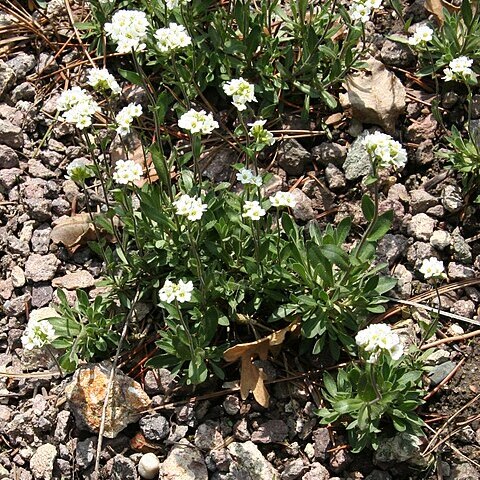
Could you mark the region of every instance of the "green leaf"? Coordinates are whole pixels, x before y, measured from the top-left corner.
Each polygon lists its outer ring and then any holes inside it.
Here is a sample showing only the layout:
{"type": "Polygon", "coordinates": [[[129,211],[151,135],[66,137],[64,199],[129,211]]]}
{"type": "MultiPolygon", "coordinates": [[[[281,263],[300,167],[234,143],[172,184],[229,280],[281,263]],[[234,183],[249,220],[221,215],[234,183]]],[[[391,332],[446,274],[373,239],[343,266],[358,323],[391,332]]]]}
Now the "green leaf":
{"type": "Polygon", "coordinates": [[[362,211],[367,221],[371,222],[373,220],[375,213],[375,207],[374,203],[371,198],[367,195],[363,195],[361,202],[361,205],[362,211]]]}
{"type": "Polygon", "coordinates": [[[389,231],[392,224],[393,218],[393,211],[392,210],[386,212],[379,216],[373,227],[371,232],[367,240],[370,241],[377,241],[382,238],[389,231]]]}
{"type": "Polygon", "coordinates": [[[122,69],[118,69],[119,74],[132,84],[139,86],[143,86],[143,82],[141,76],[135,72],[122,69]]]}

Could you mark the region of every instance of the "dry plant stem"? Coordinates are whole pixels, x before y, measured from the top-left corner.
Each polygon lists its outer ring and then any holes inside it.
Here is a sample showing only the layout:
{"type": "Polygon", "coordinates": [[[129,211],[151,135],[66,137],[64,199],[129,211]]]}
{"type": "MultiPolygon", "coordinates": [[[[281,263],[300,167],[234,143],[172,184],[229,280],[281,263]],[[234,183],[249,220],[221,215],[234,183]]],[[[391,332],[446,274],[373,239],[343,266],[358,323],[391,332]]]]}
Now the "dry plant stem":
{"type": "Polygon", "coordinates": [[[456,366],[443,381],[439,384],[431,391],[427,394],[424,398],[425,401],[432,397],[433,396],[447,384],[450,380],[456,373],[458,371],[465,361],[465,358],[462,358],[456,366]]]}
{"type": "Polygon", "coordinates": [[[109,378],[104,402],[103,404],[101,420],[99,430],[95,461],[94,474],[93,473],[94,478],[98,478],[100,463],[100,459],[102,448],[104,429],[105,431],[106,418],[108,403],[118,362],[122,345],[127,333],[130,321],[134,313],[134,310],[140,296],[140,291],[137,289],[129,311],[126,317],[113,362],[109,378]]]}
{"type": "Polygon", "coordinates": [[[449,337],[444,338],[424,345],[420,348],[423,350],[427,350],[430,348],[438,346],[443,344],[460,341],[466,340],[474,337],[480,335],[480,330],[476,330],[476,331],[461,335],[449,337]]]}

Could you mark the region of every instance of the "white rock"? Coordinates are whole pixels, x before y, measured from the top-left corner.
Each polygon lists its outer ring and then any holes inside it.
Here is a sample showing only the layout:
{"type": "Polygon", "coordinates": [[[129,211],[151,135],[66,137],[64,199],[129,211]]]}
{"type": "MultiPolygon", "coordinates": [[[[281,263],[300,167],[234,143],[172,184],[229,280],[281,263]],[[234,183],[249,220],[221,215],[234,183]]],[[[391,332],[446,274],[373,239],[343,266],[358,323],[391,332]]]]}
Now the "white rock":
{"type": "Polygon", "coordinates": [[[452,238],[450,233],[446,231],[442,230],[435,230],[430,238],[430,244],[435,248],[440,249],[438,250],[443,250],[449,246],[451,242],[452,238]]]}
{"type": "Polygon", "coordinates": [[[158,457],[153,453],[145,453],[141,458],[138,465],[138,472],[141,477],[148,480],[156,478],[158,474],[160,466],[160,462],[158,457]]]}
{"type": "Polygon", "coordinates": [[[21,267],[17,266],[13,266],[11,273],[11,276],[13,287],[18,288],[22,287],[24,286],[26,282],[26,278],[24,273],[21,267]]]}
{"type": "Polygon", "coordinates": [[[36,480],[50,480],[52,477],[52,473],[55,459],[57,455],[57,450],[55,446],[51,444],[47,443],[39,447],[30,460],[30,469],[33,475],[36,480]]]}

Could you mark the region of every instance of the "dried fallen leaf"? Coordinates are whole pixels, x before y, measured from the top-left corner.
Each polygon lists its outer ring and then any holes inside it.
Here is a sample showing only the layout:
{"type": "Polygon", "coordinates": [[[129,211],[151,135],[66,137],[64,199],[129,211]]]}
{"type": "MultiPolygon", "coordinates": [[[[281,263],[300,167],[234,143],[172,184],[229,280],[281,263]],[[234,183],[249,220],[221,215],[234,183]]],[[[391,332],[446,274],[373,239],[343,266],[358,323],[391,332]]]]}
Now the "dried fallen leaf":
{"type": "Polygon", "coordinates": [[[435,18],[440,25],[443,25],[445,19],[444,15],[443,8],[446,8],[451,13],[459,10],[460,7],[458,7],[450,3],[443,0],[425,0],[425,9],[434,15],[435,18]]]}
{"type": "Polygon", "coordinates": [[[367,68],[363,70],[347,76],[345,86],[347,93],[341,96],[340,100],[344,108],[351,108],[353,117],[364,123],[379,125],[388,133],[393,133],[395,129],[395,123],[400,114],[404,112],[406,93],[405,88],[399,79],[380,62],[371,57],[367,62],[367,68]]]}
{"type": "Polygon", "coordinates": [[[224,353],[224,359],[228,362],[233,362],[240,359],[241,363],[240,382],[240,390],[242,399],[245,400],[251,390],[257,402],[264,407],[268,407],[269,403],[269,394],[264,384],[265,375],[262,370],[255,366],[253,362],[256,357],[266,361],[269,351],[273,347],[281,345],[284,341],[287,333],[297,333],[300,328],[298,321],[295,321],[286,327],[256,341],[237,345],[228,349],[224,353]]]}

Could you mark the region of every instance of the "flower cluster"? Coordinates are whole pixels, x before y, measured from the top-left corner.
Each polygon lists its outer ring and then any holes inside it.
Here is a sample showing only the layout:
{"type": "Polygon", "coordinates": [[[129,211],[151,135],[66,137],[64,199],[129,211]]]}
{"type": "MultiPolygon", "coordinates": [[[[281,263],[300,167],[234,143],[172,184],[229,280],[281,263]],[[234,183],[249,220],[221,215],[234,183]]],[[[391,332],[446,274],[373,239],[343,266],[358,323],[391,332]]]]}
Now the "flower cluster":
{"type": "Polygon", "coordinates": [[[271,201],[272,206],[279,208],[280,207],[288,207],[293,208],[297,203],[294,196],[291,192],[287,192],[279,191],[274,194],[274,195],[269,197],[270,203],[271,201]]]}
{"type": "Polygon", "coordinates": [[[165,4],[167,9],[170,10],[172,10],[191,1],[192,0],[165,0],[165,4]]]}
{"type": "Polygon", "coordinates": [[[109,73],[107,69],[103,68],[103,69],[94,68],[89,71],[87,83],[95,89],[95,90],[103,92],[110,90],[112,94],[117,95],[121,93],[121,89],[120,86],[112,74],[109,73]]]}
{"type": "Polygon", "coordinates": [[[412,37],[409,38],[408,43],[412,46],[423,46],[427,43],[431,41],[433,37],[433,30],[429,27],[425,25],[420,25],[415,31],[412,37]]]}
{"type": "Polygon", "coordinates": [[[181,303],[187,302],[191,300],[193,288],[193,284],[192,281],[185,282],[181,280],[176,284],[169,280],[166,280],[164,285],[159,292],[159,296],[160,300],[164,302],[171,303],[175,300],[181,303]]]}
{"type": "Polygon", "coordinates": [[[254,94],[254,85],[249,83],[241,77],[237,79],[233,79],[228,82],[224,84],[223,89],[227,95],[232,97],[232,104],[240,111],[246,110],[246,102],[256,102],[257,100],[254,94]]]}
{"type": "Polygon", "coordinates": [[[274,145],[275,141],[273,134],[264,128],[266,120],[258,120],[254,122],[247,125],[252,128],[250,128],[250,136],[252,136],[258,144],[267,145],[274,145]]]}
{"type": "Polygon", "coordinates": [[[67,167],[66,170],[67,170],[67,174],[66,178],[71,179],[75,181],[82,181],[90,176],[88,165],[83,158],[73,160],[67,167]]]}
{"type": "Polygon", "coordinates": [[[424,259],[421,266],[419,270],[423,275],[426,280],[430,279],[441,278],[445,278],[444,267],[443,262],[434,257],[430,257],[429,259],[424,259]]]}
{"type": "Polygon", "coordinates": [[[199,133],[202,134],[210,134],[214,129],[219,127],[218,122],[213,119],[213,115],[211,113],[207,114],[204,110],[198,111],[191,109],[185,113],[181,116],[178,122],[179,127],[192,133],[193,134],[199,133]]]}
{"type": "Polygon", "coordinates": [[[370,156],[372,161],[376,163],[378,167],[384,168],[391,166],[398,170],[403,169],[407,161],[407,153],[400,143],[392,139],[389,135],[380,132],[376,132],[368,135],[364,138],[363,144],[370,156]]]}
{"type": "Polygon", "coordinates": [[[106,34],[112,38],[117,44],[116,52],[121,53],[130,53],[132,50],[137,51],[143,51],[146,47],[145,41],[147,36],[147,29],[149,25],[145,12],[133,10],[118,10],[113,16],[111,22],[104,25],[106,34]]]}
{"type": "Polygon", "coordinates": [[[36,348],[40,348],[47,344],[50,344],[56,337],[54,328],[46,318],[58,316],[56,311],[53,309],[48,307],[31,312],[28,324],[21,339],[23,348],[27,350],[32,350],[36,348]]]}
{"type": "Polygon", "coordinates": [[[254,174],[251,169],[243,168],[236,174],[236,179],[244,185],[255,185],[258,187],[262,186],[263,182],[262,177],[259,175],[254,175],[254,174]]]}
{"type": "Polygon", "coordinates": [[[450,61],[449,66],[444,71],[444,75],[443,79],[447,81],[469,81],[476,82],[476,75],[472,69],[473,60],[465,56],[462,56],[457,58],[450,61]]]}
{"type": "Polygon", "coordinates": [[[395,333],[393,333],[390,326],[385,324],[375,324],[367,327],[366,329],[359,331],[355,338],[357,345],[370,355],[366,362],[371,363],[376,363],[380,354],[382,353],[386,353],[394,360],[400,359],[403,354],[403,345],[399,336],[395,333]]]}
{"type": "Polygon", "coordinates": [[[137,181],[141,179],[143,175],[143,170],[140,164],[137,163],[132,160],[118,160],[115,165],[115,170],[113,174],[113,178],[117,183],[122,184],[126,184],[137,181]]]}
{"type": "Polygon", "coordinates": [[[200,219],[203,215],[207,208],[207,205],[203,203],[200,198],[192,197],[186,194],[182,194],[180,198],[174,201],[173,204],[176,210],[176,214],[182,216],[186,216],[188,220],[195,221],[200,219]]]}
{"type": "Polygon", "coordinates": [[[254,221],[257,221],[266,214],[266,211],[263,209],[258,201],[245,201],[242,216],[245,218],[249,218],[254,221]]]}
{"type": "Polygon", "coordinates": [[[184,26],[171,22],[168,28],[160,28],[155,32],[154,36],[157,41],[157,46],[161,53],[166,53],[186,47],[192,43],[191,37],[188,34],[184,26]]]}
{"type": "Polygon", "coordinates": [[[354,0],[349,11],[350,16],[353,21],[359,20],[363,23],[369,21],[372,13],[372,10],[381,8],[382,0],[354,0]]]}
{"type": "Polygon", "coordinates": [[[118,126],[116,130],[120,135],[124,136],[130,133],[131,125],[134,119],[142,115],[142,106],[134,103],[131,103],[125,107],[116,115],[115,120],[118,126]]]}
{"type": "Polygon", "coordinates": [[[92,122],[91,116],[100,111],[99,106],[87,92],[79,87],[77,85],[71,89],[64,91],[60,96],[57,102],[57,110],[65,112],[61,115],[67,122],[75,124],[77,128],[82,129],[91,126],[92,122]]]}

